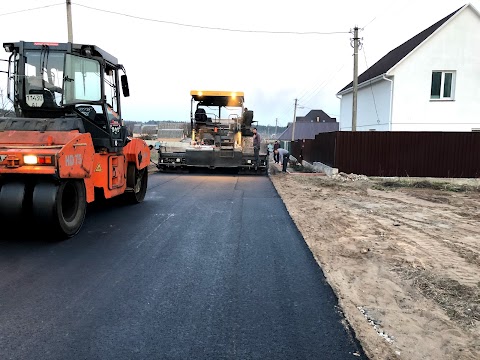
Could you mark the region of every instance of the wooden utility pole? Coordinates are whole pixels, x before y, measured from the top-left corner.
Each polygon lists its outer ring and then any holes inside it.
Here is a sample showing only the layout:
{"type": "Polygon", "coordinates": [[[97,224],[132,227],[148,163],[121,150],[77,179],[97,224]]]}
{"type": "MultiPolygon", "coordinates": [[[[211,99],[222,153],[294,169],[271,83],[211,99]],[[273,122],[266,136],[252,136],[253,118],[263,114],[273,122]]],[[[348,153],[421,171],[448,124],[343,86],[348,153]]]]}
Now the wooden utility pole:
{"type": "Polygon", "coordinates": [[[353,84],[352,119],[352,131],[356,131],[357,121],[357,103],[358,81],[358,51],[359,49],[358,26],[355,26],[354,31],[353,45],[354,51],[354,67],[353,80],[353,84]]]}
{"type": "Polygon", "coordinates": [[[68,42],[73,42],[73,35],[72,24],[71,5],[71,0],[66,0],[67,19],[68,37],[68,42]]]}
{"type": "Polygon", "coordinates": [[[294,112],[292,127],[292,142],[295,141],[294,133],[295,133],[296,114],[297,104],[297,99],[295,99],[294,112]]]}

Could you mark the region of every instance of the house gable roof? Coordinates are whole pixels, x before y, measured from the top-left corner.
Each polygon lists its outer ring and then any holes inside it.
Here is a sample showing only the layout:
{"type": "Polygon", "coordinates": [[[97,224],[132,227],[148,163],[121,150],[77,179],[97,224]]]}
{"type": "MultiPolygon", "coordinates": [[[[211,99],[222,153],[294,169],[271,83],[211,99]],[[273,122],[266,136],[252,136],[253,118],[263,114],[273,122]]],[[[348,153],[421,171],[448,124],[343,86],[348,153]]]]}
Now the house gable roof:
{"type": "MultiPolygon", "coordinates": [[[[467,4],[458,9],[421,32],[388,53],[373,65],[370,67],[358,77],[358,84],[360,84],[373,79],[386,73],[391,69],[410,53],[415,49],[458,12],[469,5],[467,4]]],[[[337,94],[341,93],[348,89],[353,88],[353,81],[340,90],[337,94]]]]}
{"type": "Polygon", "coordinates": [[[310,110],[305,116],[301,117],[296,117],[296,121],[299,122],[317,122],[317,117],[319,120],[319,122],[334,122],[337,120],[334,118],[332,118],[322,110],[310,110]]]}
{"type": "MultiPolygon", "coordinates": [[[[315,139],[315,135],[320,134],[318,133],[334,132],[339,130],[339,122],[296,122],[295,127],[295,140],[311,139],[315,139]]],[[[292,124],[290,123],[287,129],[283,133],[278,136],[278,140],[291,141],[292,139],[292,124]]]]}

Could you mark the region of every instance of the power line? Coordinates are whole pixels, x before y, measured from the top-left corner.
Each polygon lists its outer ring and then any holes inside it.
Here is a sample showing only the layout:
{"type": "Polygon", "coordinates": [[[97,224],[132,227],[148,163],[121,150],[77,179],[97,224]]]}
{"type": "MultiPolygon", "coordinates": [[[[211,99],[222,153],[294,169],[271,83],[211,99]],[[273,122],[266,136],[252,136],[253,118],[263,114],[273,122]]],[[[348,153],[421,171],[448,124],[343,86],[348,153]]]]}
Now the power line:
{"type": "Polygon", "coordinates": [[[345,64],[344,64],[334,73],[329,73],[331,74],[329,78],[325,79],[314,91],[314,92],[307,97],[308,98],[304,100],[305,104],[309,103],[325,86],[329,84],[331,80],[333,80],[336,76],[345,66],[345,64]]]}
{"type": "Polygon", "coordinates": [[[233,32],[250,33],[278,34],[303,35],[327,35],[348,34],[348,31],[317,32],[304,32],[278,31],[256,30],[249,30],[235,29],[215,27],[209,27],[205,26],[188,24],[164,20],[161,20],[149,18],[126,14],[109,10],[105,10],[88,6],[81,4],[73,3],[74,5],[105,13],[113,14],[127,17],[140,20],[155,22],[178,26],[201,29],[233,32]]]}
{"type": "MultiPolygon", "coordinates": [[[[370,81],[370,87],[374,104],[376,114],[377,118],[377,123],[380,124],[380,121],[377,108],[375,96],[373,91],[372,80],[371,78],[370,81]]],[[[367,73],[369,73],[369,69],[366,56],[365,49],[364,49],[365,47],[363,43],[362,49],[364,56],[366,67],[367,69],[367,73]]],[[[370,78],[370,75],[369,76],[370,78]]]]}
{"type": "Polygon", "coordinates": [[[37,10],[46,8],[51,7],[62,5],[64,6],[65,4],[63,1],[62,3],[58,3],[49,5],[46,5],[39,7],[32,8],[15,11],[14,12],[4,13],[0,14],[0,16],[12,15],[13,14],[25,12],[37,10]]]}
{"type": "Polygon", "coordinates": [[[377,17],[375,16],[372,20],[362,27],[361,30],[363,30],[375,20],[376,20],[377,17]]]}
{"type": "Polygon", "coordinates": [[[375,21],[378,17],[383,15],[386,11],[388,9],[393,5],[393,3],[389,3],[391,4],[388,4],[371,20],[365,25],[359,29],[363,30],[362,31],[368,26],[375,21]]]}
{"type": "MultiPolygon", "coordinates": [[[[304,108],[310,110],[317,110],[319,109],[315,109],[301,104],[296,107],[298,108],[304,108]]],[[[330,116],[339,117],[339,114],[335,114],[329,111],[325,111],[323,110],[326,114],[330,116]]]]}
{"type": "MultiPolygon", "coordinates": [[[[314,85],[308,89],[306,87],[301,93],[301,95],[297,96],[298,100],[301,101],[306,97],[308,96],[308,100],[304,102],[307,103],[311,100],[312,97],[316,95],[321,88],[323,84],[324,84],[326,80],[325,79],[318,85],[314,85]]],[[[281,109],[280,113],[285,115],[290,112],[291,105],[286,105],[281,109]]]]}
{"type": "MultiPolygon", "coordinates": [[[[312,100],[314,96],[318,94],[321,90],[323,88],[327,85],[339,74],[341,70],[345,67],[346,63],[345,63],[339,67],[335,73],[329,72],[330,76],[323,80],[318,86],[314,86],[307,91],[302,92],[304,95],[298,97],[299,101],[300,100],[304,99],[301,106],[308,109],[314,110],[302,104],[306,104],[312,100]]],[[[281,107],[279,112],[277,113],[279,118],[289,118],[291,115],[291,104],[286,104],[281,107]]]]}
{"type": "MultiPolygon", "coordinates": [[[[305,97],[312,92],[316,91],[318,87],[317,85],[314,85],[308,88],[304,88],[297,97],[300,100],[305,97]]],[[[322,76],[317,78],[314,82],[316,84],[322,80],[324,79],[323,74],[322,76]]]]}

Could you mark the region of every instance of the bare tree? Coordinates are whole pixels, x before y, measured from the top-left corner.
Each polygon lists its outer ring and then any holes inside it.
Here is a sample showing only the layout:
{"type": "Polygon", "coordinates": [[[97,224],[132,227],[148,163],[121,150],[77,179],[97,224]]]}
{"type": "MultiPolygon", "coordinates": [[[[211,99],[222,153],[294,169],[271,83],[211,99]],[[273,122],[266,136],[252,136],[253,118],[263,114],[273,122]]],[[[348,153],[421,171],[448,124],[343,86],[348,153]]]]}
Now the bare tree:
{"type": "Polygon", "coordinates": [[[8,117],[15,116],[15,114],[13,110],[13,105],[11,101],[4,95],[4,90],[0,88],[0,117],[8,117]]]}

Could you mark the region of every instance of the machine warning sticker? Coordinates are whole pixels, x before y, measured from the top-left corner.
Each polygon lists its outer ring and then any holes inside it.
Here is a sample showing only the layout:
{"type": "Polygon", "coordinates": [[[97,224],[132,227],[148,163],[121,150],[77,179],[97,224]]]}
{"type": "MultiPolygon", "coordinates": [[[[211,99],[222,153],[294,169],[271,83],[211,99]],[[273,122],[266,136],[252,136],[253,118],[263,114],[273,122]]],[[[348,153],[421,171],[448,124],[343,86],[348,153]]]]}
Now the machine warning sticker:
{"type": "Polygon", "coordinates": [[[99,165],[98,163],[95,169],[95,172],[101,172],[102,170],[100,163],[99,165]]]}
{"type": "Polygon", "coordinates": [[[110,125],[112,133],[116,135],[119,134],[120,130],[120,123],[117,121],[113,119],[112,119],[110,123],[110,125]]]}
{"type": "Polygon", "coordinates": [[[44,99],[42,94],[37,94],[33,95],[26,95],[26,102],[28,106],[33,107],[41,107],[43,104],[44,103],[44,99]]]}

